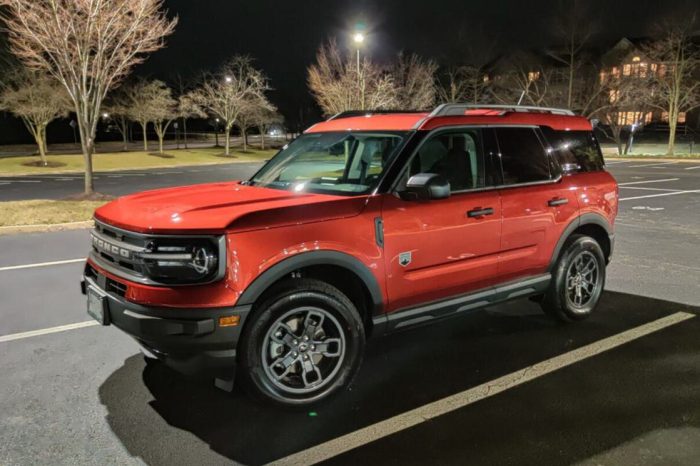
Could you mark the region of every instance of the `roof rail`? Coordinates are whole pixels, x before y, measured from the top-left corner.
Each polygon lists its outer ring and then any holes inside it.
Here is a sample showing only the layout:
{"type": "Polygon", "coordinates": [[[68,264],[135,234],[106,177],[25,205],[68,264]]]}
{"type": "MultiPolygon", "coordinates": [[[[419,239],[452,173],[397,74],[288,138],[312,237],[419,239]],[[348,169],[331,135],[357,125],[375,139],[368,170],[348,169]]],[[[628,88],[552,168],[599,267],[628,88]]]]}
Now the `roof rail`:
{"type": "Polygon", "coordinates": [[[327,120],[328,121],[345,118],[361,116],[366,116],[380,114],[390,114],[413,113],[420,113],[415,110],[351,110],[341,112],[334,115],[327,120]]]}
{"type": "Polygon", "coordinates": [[[441,116],[452,116],[463,115],[466,110],[487,110],[491,109],[496,110],[501,110],[504,112],[520,112],[547,113],[559,115],[575,116],[574,112],[568,109],[552,108],[534,106],[512,105],[483,105],[473,104],[451,103],[442,104],[436,108],[431,112],[430,117],[441,116]]]}

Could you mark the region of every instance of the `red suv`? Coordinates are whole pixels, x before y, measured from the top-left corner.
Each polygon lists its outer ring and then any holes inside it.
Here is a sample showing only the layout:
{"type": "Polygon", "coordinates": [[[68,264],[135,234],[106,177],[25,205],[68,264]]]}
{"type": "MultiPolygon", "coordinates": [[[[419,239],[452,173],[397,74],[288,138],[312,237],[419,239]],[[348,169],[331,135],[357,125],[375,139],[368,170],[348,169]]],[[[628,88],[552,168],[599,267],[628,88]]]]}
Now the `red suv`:
{"type": "Polygon", "coordinates": [[[112,324],[134,337],[149,358],[155,358],[184,373],[208,373],[221,388],[232,388],[234,372],[252,393],[282,405],[304,405],[321,400],[348,385],[360,365],[367,337],[467,312],[509,299],[529,297],[539,302],[548,315],[560,321],[578,321],[590,315],[600,298],[614,241],[613,224],[619,202],[616,180],[607,172],[589,121],[566,110],[513,106],[478,106],[445,104],[430,113],[346,112],[312,127],[278,153],[249,180],[162,189],[122,197],[96,210],[91,251],[84,272],[83,290],[88,296],[88,312],[104,325],[112,324]]]}

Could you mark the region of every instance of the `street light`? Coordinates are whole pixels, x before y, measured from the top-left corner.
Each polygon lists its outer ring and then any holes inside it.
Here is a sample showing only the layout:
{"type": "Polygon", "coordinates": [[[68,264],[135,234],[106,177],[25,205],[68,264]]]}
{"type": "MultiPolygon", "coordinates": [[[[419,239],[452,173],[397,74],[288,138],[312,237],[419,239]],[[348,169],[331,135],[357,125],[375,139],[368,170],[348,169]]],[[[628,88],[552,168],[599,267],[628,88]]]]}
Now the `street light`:
{"type": "Polygon", "coordinates": [[[360,56],[360,51],[361,45],[364,43],[365,37],[364,33],[357,31],[353,36],[353,40],[357,47],[356,53],[357,79],[358,92],[360,101],[360,110],[364,110],[364,101],[362,89],[361,84],[360,56]]]}
{"type": "Polygon", "coordinates": [[[232,81],[232,77],[230,76],[226,76],[225,78],[225,82],[227,83],[231,83],[232,81]]]}

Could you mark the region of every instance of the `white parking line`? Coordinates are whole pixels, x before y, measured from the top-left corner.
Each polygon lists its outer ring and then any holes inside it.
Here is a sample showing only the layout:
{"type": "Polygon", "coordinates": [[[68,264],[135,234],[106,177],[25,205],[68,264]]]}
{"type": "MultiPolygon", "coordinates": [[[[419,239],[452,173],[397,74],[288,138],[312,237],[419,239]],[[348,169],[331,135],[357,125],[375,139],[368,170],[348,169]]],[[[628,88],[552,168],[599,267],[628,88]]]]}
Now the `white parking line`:
{"type": "Polygon", "coordinates": [[[674,162],[654,163],[649,164],[633,165],[626,167],[627,168],[632,168],[655,167],[664,165],[675,164],[680,163],[674,161],[674,162]]]}
{"type": "Polygon", "coordinates": [[[73,259],[57,261],[38,263],[29,264],[12,266],[0,267],[0,272],[3,271],[17,270],[31,268],[51,266],[81,262],[83,262],[87,259],[83,258],[78,259],[73,259]]]}
{"type": "Polygon", "coordinates": [[[37,330],[18,333],[8,335],[0,336],[0,343],[12,341],[38,336],[72,330],[98,325],[100,324],[97,321],[93,320],[81,322],[37,330]]]}
{"type": "Polygon", "coordinates": [[[10,184],[10,182],[0,182],[0,185],[3,185],[10,184]]]}
{"type": "Polygon", "coordinates": [[[679,312],[640,326],[535,364],[478,386],[433,402],[318,445],[270,463],[276,465],[302,465],[315,464],[375,441],[467,406],[571,365],[684,321],[693,318],[694,314],[679,312]]]}
{"type": "Polygon", "coordinates": [[[675,189],[657,188],[646,187],[634,186],[618,186],[622,189],[630,189],[643,190],[658,191],[677,192],[684,191],[682,190],[675,189]]]}
{"type": "Polygon", "coordinates": [[[685,170],[689,170],[700,169],[700,166],[695,166],[691,167],[686,167],[685,170]]]}
{"type": "Polygon", "coordinates": [[[624,186],[640,184],[653,183],[663,182],[676,181],[680,179],[678,178],[671,178],[667,179],[649,180],[643,181],[627,182],[623,183],[619,183],[618,186],[624,186]]]}
{"type": "Polygon", "coordinates": [[[683,190],[685,191],[668,192],[660,194],[654,194],[650,195],[640,196],[625,198],[620,198],[619,201],[622,201],[640,199],[658,197],[684,194],[693,193],[700,193],[700,190],[683,190]]]}

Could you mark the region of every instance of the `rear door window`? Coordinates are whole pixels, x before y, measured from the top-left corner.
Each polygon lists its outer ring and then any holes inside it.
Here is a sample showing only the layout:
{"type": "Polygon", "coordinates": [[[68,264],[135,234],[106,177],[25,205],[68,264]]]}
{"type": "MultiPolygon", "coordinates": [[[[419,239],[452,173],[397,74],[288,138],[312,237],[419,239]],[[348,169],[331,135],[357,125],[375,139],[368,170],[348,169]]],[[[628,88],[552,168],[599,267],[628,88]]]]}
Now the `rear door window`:
{"type": "Polygon", "coordinates": [[[546,127],[542,127],[542,131],[552,148],[554,156],[557,160],[565,173],[599,171],[604,169],[604,160],[597,141],[592,132],[586,131],[559,131],[546,127]]]}
{"type": "Polygon", "coordinates": [[[503,175],[503,184],[508,185],[546,181],[552,179],[550,167],[549,157],[534,128],[496,128],[496,132],[503,175]]]}

